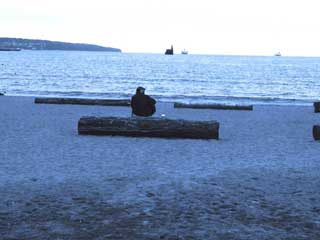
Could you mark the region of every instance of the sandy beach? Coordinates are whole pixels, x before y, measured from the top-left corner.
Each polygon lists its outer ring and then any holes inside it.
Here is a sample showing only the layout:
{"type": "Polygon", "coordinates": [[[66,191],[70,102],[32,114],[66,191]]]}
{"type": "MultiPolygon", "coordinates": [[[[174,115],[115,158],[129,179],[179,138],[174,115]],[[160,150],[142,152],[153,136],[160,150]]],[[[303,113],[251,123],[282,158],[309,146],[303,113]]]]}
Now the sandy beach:
{"type": "Polygon", "coordinates": [[[312,140],[312,126],[320,121],[320,115],[313,113],[313,106],[280,106],[262,105],[254,106],[254,111],[235,111],[174,109],[171,103],[158,103],[157,117],[164,112],[169,119],[216,120],[220,123],[220,140],[200,140],[112,137],[78,136],[77,123],[81,116],[130,116],[130,109],[126,107],[113,107],[62,105],[35,105],[33,97],[0,97],[0,130],[1,134],[0,149],[0,240],[29,239],[35,240],[146,239],[235,239],[239,240],[302,239],[320,240],[320,143],[312,140]]]}

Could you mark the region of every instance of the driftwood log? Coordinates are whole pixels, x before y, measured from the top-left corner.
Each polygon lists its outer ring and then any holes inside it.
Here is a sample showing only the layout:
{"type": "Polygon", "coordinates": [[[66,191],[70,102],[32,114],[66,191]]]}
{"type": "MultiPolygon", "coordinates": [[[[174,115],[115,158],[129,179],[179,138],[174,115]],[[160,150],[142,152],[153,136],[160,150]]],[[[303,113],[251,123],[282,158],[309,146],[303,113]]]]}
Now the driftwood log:
{"type": "Polygon", "coordinates": [[[216,104],[192,104],[178,103],[174,103],[174,108],[184,108],[203,109],[208,109],[227,110],[253,110],[253,106],[251,105],[234,105],[216,104]]]}
{"type": "Polygon", "coordinates": [[[215,121],[196,121],[178,120],[174,120],[159,118],[127,118],[105,117],[82,117],[78,123],[78,133],[86,135],[102,135],[140,137],[150,137],[173,138],[209,139],[219,139],[219,123],[215,121]]]}
{"type": "Polygon", "coordinates": [[[35,98],[35,103],[38,104],[68,104],[87,105],[93,105],[112,106],[130,106],[130,100],[122,99],[93,99],[73,98],[35,98]]]}
{"type": "Polygon", "coordinates": [[[315,113],[319,113],[320,111],[320,102],[314,102],[314,109],[315,113]]]}
{"type": "Polygon", "coordinates": [[[320,140],[320,125],[314,125],[313,128],[313,136],[315,140],[320,140]]]}

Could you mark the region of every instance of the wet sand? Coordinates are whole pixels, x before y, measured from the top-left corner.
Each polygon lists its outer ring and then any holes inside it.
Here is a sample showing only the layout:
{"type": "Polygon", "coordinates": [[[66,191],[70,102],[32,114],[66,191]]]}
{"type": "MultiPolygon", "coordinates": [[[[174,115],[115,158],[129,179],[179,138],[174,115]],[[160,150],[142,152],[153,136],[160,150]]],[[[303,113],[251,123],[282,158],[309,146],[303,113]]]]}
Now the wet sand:
{"type": "Polygon", "coordinates": [[[125,107],[112,107],[61,105],[34,105],[32,97],[0,97],[0,130],[1,134],[0,151],[0,239],[145,239],[308,239],[320,239],[320,142],[313,141],[311,132],[313,124],[320,123],[320,115],[313,113],[313,106],[255,106],[253,111],[237,111],[174,109],[171,103],[159,103],[157,115],[164,113],[170,118],[220,121],[220,140],[198,140],[81,136],[77,135],[77,121],[82,116],[130,116],[130,109],[125,107]]]}

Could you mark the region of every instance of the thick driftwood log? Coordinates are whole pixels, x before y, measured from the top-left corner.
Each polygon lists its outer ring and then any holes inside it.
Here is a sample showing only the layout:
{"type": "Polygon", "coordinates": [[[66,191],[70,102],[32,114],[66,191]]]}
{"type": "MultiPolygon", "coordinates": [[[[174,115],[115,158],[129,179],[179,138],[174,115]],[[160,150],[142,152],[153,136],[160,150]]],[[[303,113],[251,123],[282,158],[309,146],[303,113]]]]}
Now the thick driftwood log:
{"type": "Polygon", "coordinates": [[[117,135],[121,136],[142,137],[151,137],[174,138],[208,139],[219,139],[219,123],[215,121],[196,121],[174,120],[159,118],[127,118],[105,117],[82,117],[78,123],[78,133],[88,135],[109,135],[113,136],[117,135]]]}
{"type": "Polygon", "coordinates": [[[314,125],[313,128],[313,136],[315,140],[320,140],[320,125],[314,125]]]}
{"type": "Polygon", "coordinates": [[[69,104],[88,105],[93,105],[112,106],[130,106],[130,100],[122,99],[93,99],[73,98],[35,98],[35,103],[38,104],[69,104]]]}
{"type": "Polygon", "coordinates": [[[318,113],[320,112],[320,102],[314,102],[314,110],[317,114],[318,113]]]}
{"type": "Polygon", "coordinates": [[[178,103],[174,103],[174,108],[185,108],[204,109],[208,109],[227,110],[253,110],[253,106],[251,105],[234,105],[216,104],[190,104],[178,103]]]}

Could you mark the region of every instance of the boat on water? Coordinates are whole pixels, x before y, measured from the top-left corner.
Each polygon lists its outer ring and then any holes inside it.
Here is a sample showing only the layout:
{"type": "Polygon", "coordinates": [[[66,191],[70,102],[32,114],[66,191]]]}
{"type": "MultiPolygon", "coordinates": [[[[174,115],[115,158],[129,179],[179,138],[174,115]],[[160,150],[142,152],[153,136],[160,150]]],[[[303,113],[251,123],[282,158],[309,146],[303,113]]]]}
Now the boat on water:
{"type": "Polygon", "coordinates": [[[173,45],[171,45],[171,49],[167,49],[166,48],[165,55],[174,55],[173,45]]]}
{"type": "Polygon", "coordinates": [[[278,51],[274,56],[280,57],[281,55],[280,51],[279,53],[278,51]]]}
{"type": "Polygon", "coordinates": [[[188,54],[188,51],[185,49],[181,51],[181,54],[186,55],[188,54]]]}
{"type": "Polygon", "coordinates": [[[19,48],[1,48],[0,46],[0,51],[21,51],[21,49],[19,48]]]}

